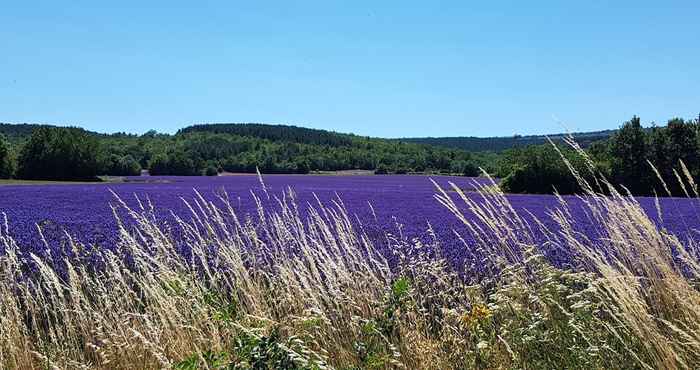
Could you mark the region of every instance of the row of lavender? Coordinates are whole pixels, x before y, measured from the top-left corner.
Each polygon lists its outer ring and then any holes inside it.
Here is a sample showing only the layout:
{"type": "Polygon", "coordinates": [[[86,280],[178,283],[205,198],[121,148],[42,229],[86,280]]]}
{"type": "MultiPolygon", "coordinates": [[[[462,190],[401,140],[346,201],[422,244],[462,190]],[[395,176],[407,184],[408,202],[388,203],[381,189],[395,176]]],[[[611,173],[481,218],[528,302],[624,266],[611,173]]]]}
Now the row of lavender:
{"type": "MultiPolygon", "coordinates": [[[[190,212],[183,200],[195,196],[194,189],[211,200],[224,191],[229,195],[232,205],[239,215],[255,214],[256,210],[251,191],[261,194],[261,180],[255,176],[227,176],[223,177],[157,177],[129,178],[125,183],[69,185],[6,186],[0,187],[0,212],[6,213],[11,235],[26,249],[41,253],[46,249],[36,226],[40,226],[45,239],[53,248],[65,242],[65,233],[75,236],[84,243],[103,248],[113,247],[118,237],[115,218],[109,205],[116,201],[110,189],[130,205],[137,206],[137,199],[152,202],[156,208],[158,217],[165,222],[171,217],[170,211],[188,220],[190,212]]],[[[463,257],[449,251],[464,250],[450,246],[461,242],[452,230],[464,230],[459,220],[432,198],[436,190],[429,178],[421,176],[298,176],[278,175],[263,178],[269,195],[279,195],[289,186],[297,193],[299,206],[316,203],[315,195],[324,203],[339,197],[349,212],[365,227],[365,231],[380,242],[387,232],[406,238],[428,238],[428,224],[432,227],[448,257],[455,261],[463,257]]],[[[696,200],[671,198],[659,199],[663,217],[659,217],[654,199],[646,198],[639,201],[653,219],[683,238],[692,236],[700,226],[696,200]]],[[[532,195],[514,195],[508,197],[515,209],[523,214],[531,214],[553,227],[553,223],[548,216],[548,210],[557,207],[558,201],[555,196],[532,195]]],[[[583,211],[582,200],[575,197],[565,197],[581,230],[590,235],[596,232],[583,211]]],[[[475,182],[485,183],[487,179],[457,177],[433,177],[436,182],[445,188],[449,181],[468,191],[474,188],[475,182]]],[[[479,198],[476,192],[468,192],[469,196],[479,198]]]]}

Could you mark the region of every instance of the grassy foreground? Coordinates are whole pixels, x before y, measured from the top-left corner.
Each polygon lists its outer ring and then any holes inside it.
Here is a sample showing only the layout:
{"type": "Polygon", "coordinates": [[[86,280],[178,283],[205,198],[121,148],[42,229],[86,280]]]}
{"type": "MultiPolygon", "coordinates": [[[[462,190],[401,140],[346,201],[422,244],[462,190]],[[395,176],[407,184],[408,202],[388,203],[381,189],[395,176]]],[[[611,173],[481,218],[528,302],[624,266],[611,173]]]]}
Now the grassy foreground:
{"type": "Polygon", "coordinates": [[[457,188],[437,190],[436,198],[465,223],[459,234],[473,236],[478,245],[463,245],[468,264],[456,270],[440,257],[440,240],[428,245],[387,235],[386,242],[399,262],[391,265],[344,209],[341,200],[327,206],[318,203],[307,217],[301,217],[291,190],[278,198],[261,192],[256,218],[240,218],[224,197],[213,203],[198,195],[189,203],[194,218],[163,227],[148,204],[134,210],[118,200],[114,215],[127,213],[137,226],[121,224],[121,241],[117,250],[97,250],[72,242],[64,246],[49,246],[43,255],[23,254],[5,225],[0,231],[0,364],[7,369],[203,369],[568,368],[697,368],[700,364],[700,267],[690,247],[654,224],[634,199],[612,191],[612,196],[600,196],[588,186],[587,208],[601,233],[594,237],[581,233],[563,202],[552,214],[560,229],[551,231],[518,215],[496,186],[478,187],[485,202],[476,202],[457,188]],[[556,269],[539,253],[544,247],[571,250],[576,270],[556,269]],[[534,242],[537,231],[548,236],[547,246],[534,242]]]}

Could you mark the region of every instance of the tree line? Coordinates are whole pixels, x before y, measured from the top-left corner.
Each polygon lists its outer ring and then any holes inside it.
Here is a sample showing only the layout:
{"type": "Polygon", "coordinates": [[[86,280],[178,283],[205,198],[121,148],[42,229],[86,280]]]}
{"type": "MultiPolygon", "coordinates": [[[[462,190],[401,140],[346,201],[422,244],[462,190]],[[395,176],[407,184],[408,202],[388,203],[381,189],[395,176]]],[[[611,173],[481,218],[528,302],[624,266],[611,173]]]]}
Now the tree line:
{"type": "MultiPolygon", "coordinates": [[[[689,120],[678,118],[669,119],[665,127],[660,127],[653,124],[647,128],[642,127],[640,118],[636,116],[626,122],[609,139],[592,142],[585,151],[597,176],[604,176],[624,194],[629,193],[636,195],[680,196],[691,195],[697,188],[687,179],[700,177],[700,118],[689,120]]],[[[566,145],[558,144],[558,151],[550,144],[513,149],[503,152],[498,160],[494,171],[496,176],[503,178],[501,185],[505,191],[519,193],[550,193],[554,191],[564,194],[580,193],[582,189],[569,168],[562,159],[562,155],[577,172],[593,184],[593,177],[589,166],[581,155],[566,145]]],[[[604,192],[608,189],[597,189],[604,192]]]]}
{"type": "MultiPolygon", "coordinates": [[[[154,175],[215,175],[221,172],[305,174],[313,171],[372,170],[377,174],[392,173],[443,173],[478,176],[481,168],[500,179],[503,190],[514,193],[553,193],[570,194],[582,192],[579,184],[561,157],[565,158],[578,173],[592,181],[588,165],[581,155],[560,141],[554,141],[558,151],[550,144],[517,147],[500,152],[471,153],[463,150],[365,137],[297,127],[250,124],[199,125],[186,128],[173,135],[150,131],[142,135],[121,133],[99,134],[81,129],[39,125],[14,125],[0,124],[0,130],[8,136],[0,139],[0,177],[41,180],[93,180],[100,175],[124,176],[140,174],[144,168],[154,175]]],[[[622,191],[638,195],[683,195],[694,190],[695,185],[684,180],[686,174],[695,177],[700,176],[700,118],[692,120],[673,118],[664,127],[642,127],[640,118],[636,116],[624,123],[610,138],[588,143],[585,150],[596,172],[608,179],[622,191]]]]}
{"type": "Polygon", "coordinates": [[[472,176],[479,174],[475,159],[470,153],[460,150],[334,133],[326,131],[287,126],[252,124],[232,125],[203,125],[186,128],[173,135],[163,134],[152,131],[139,135],[122,133],[100,134],[73,127],[19,125],[16,132],[8,124],[1,127],[10,139],[0,138],[0,176],[39,180],[93,180],[100,175],[126,176],[139,174],[145,168],[153,175],[215,175],[221,171],[253,173],[258,170],[264,173],[308,173],[312,171],[328,171],[362,169],[383,173],[430,172],[461,174],[472,176]]]}
{"type": "Polygon", "coordinates": [[[471,152],[500,152],[510,149],[546,144],[551,140],[559,144],[563,143],[565,137],[572,136],[580,146],[585,148],[595,142],[610,138],[615,132],[615,130],[605,130],[601,131],[565,134],[545,135],[515,135],[507,137],[439,137],[407,138],[397,139],[406,142],[423,144],[460,149],[471,152]]]}

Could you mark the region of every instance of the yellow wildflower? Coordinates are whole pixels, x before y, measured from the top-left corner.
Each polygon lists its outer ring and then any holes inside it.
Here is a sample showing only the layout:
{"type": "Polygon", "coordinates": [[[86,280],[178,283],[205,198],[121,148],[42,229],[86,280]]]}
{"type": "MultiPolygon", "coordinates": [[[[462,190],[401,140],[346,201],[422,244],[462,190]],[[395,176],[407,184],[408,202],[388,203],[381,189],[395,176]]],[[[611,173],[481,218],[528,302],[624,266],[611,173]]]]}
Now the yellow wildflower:
{"type": "Polygon", "coordinates": [[[465,312],[460,318],[460,322],[463,326],[468,327],[472,327],[480,322],[489,318],[492,314],[491,310],[483,304],[477,304],[472,307],[471,312],[465,312]]]}

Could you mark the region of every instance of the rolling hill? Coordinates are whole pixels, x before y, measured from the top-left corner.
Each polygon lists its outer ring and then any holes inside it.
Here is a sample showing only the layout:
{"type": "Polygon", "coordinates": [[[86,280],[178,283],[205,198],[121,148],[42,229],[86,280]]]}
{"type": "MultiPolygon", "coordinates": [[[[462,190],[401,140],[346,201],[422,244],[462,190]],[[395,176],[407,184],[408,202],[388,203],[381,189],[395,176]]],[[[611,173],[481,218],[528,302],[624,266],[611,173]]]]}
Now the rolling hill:
{"type": "Polygon", "coordinates": [[[291,142],[303,144],[339,146],[349,146],[353,144],[353,138],[358,137],[351,134],[344,134],[331,131],[287,125],[252,123],[215,123],[211,124],[200,124],[189,126],[179,130],[176,134],[180,135],[199,132],[206,132],[220,134],[228,134],[249,137],[254,137],[275,142],[276,141],[291,142]]]}
{"type": "MultiPolygon", "coordinates": [[[[442,147],[462,150],[472,152],[481,152],[485,151],[498,152],[511,148],[543,144],[547,142],[547,136],[555,142],[562,141],[566,134],[514,136],[506,137],[428,137],[389,139],[371,138],[345,133],[287,125],[252,123],[212,123],[191,125],[178,130],[174,136],[184,136],[197,133],[208,133],[229,135],[261,139],[272,142],[281,142],[338,147],[354,146],[359,141],[389,141],[442,147]]],[[[24,123],[20,124],[0,123],[0,132],[12,142],[17,142],[29,136],[33,130],[39,127],[49,127],[54,125],[24,123]]],[[[571,133],[571,134],[581,146],[586,147],[595,141],[604,140],[614,134],[617,130],[604,130],[602,131],[571,133]]],[[[128,136],[123,133],[105,133],[89,132],[97,136],[128,136]]]]}

